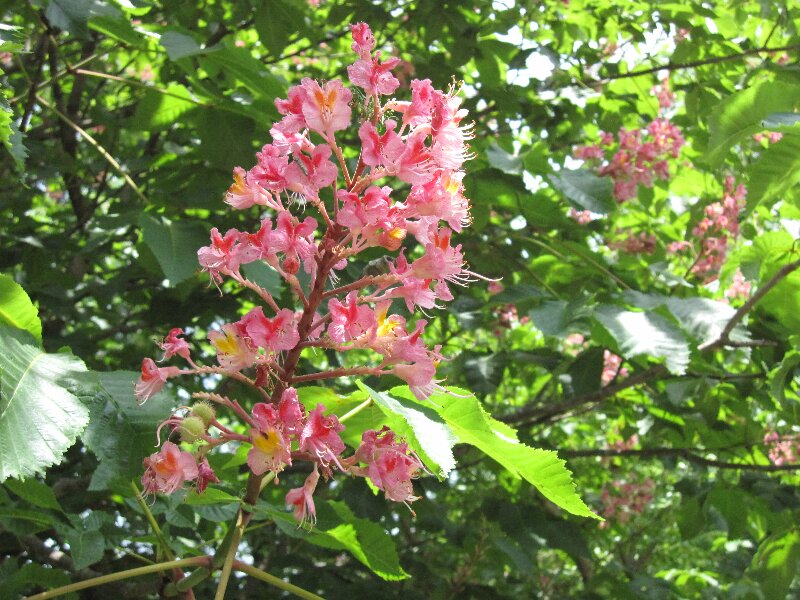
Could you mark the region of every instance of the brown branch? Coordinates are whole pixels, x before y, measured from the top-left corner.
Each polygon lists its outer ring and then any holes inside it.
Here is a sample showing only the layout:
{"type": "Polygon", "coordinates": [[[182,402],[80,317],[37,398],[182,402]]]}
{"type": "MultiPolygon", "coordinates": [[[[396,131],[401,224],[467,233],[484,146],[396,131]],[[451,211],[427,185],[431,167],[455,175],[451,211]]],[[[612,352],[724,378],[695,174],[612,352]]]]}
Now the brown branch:
{"type": "Polygon", "coordinates": [[[559,457],[566,458],[593,457],[645,457],[676,456],[687,460],[696,464],[723,469],[760,471],[765,472],[795,471],[800,469],[800,464],[770,465],[746,463],[730,462],[707,458],[698,454],[703,449],[681,448],[646,448],[637,450],[592,449],[580,450],[558,450],[559,457]]]}
{"type": "Polygon", "coordinates": [[[717,339],[699,347],[699,351],[706,351],[729,345],[738,345],[738,342],[733,342],[728,338],[736,325],[741,322],[748,313],[759,301],[781,281],[800,267],[800,259],[782,267],[769,281],[758,289],[736,312],[726,325],[717,339]]]}
{"type": "Polygon", "coordinates": [[[729,55],[697,60],[684,63],[674,63],[670,61],[662,65],[608,76],[600,79],[583,80],[579,82],[582,85],[595,85],[599,83],[607,83],[611,81],[619,79],[630,78],[653,74],[663,70],[672,71],[693,68],[712,64],[716,64],[733,60],[738,60],[747,56],[757,54],[796,50],[800,49],[800,44],[793,44],[788,46],[776,47],[768,47],[764,46],[729,55]]]}

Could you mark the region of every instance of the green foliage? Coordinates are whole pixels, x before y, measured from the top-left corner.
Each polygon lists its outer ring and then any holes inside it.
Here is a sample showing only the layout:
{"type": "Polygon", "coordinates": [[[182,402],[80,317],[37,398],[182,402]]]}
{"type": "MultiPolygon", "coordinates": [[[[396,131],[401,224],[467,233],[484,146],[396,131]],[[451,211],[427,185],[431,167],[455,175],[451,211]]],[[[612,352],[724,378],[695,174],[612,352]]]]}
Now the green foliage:
{"type": "MultiPolygon", "coordinates": [[[[247,386],[206,376],[184,380],[137,407],[132,388],[143,356],[161,357],[153,341],[182,326],[198,363],[214,364],[207,331],[239,317],[260,299],[225,282],[218,292],[198,270],[197,247],[208,244],[209,228],[255,231],[267,210],[232,211],[223,201],[235,166],[250,167],[279,115],[273,101],[306,76],[321,81],[346,77],[354,57],[348,27],[359,20],[370,23],[383,58],[398,56],[400,79],[430,78],[437,88],[463,81],[462,102],[474,124],[464,186],[474,221],[457,236],[471,271],[500,280],[504,291],[490,293],[485,282],[450,287],[456,298],[445,310],[429,310],[426,344],[443,344],[436,378],[456,392],[421,404],[390,377],[324,380],[325,387],[299,386],[301,402],[347,419],[342,437],[352,453],[365,430],[389,425],[403,436],[429,469],[414,481],[414,514],[359,481],[338,476],[317,485],[318,526],[304,529],[282,508],[287,490],[304,484],[299,462],[264,489],[243,546],[257,567],[327,598],[780,598],[798,595],[796,526],[800,509],[796,464],[764,437],[777,435],[788,448],[797,444],[800,269],[786,275],[742,315],[743,300],[728,292],[739,270],[755,294],[798,260],[798,99],[796,5],[761,1],[597,2],[403,2],[256,0],[195,3],[76,0],[11,1],[0,7],[0,154],[0,323],[0,480],[0,598],[28,595],[74,581],[82,567],[103,575],[162,559],[164,547],[129,485],[141,478],[143,458],[155,451],[156,427],[195,391],[215,391],[238,400],[247,411],[260,400],[247,386]],[[600,132],[637,131],[660,116],[679,128],[688,143],[668,164],[669,178],[639,186],[635,199],[615,201],[611,179],[574,159],[574,148],[600,140],[600,132]],[[748,188],[736,235],[728,232],[720,273],[695,269],[704,242],[693,231],[722,199],[727,175],[748,188]],[[652,89],[667,74],[676,102],[662,110],[652,89]],[[595,213],[583,226],[569,217],[569,208],[595,213]],[[732,318],[737,326],[715,345],[732,318]]],[[[247,445],[208,453],[220,481],[203,494],[178,494],[145,502],[173,553],[182,557],[207,553],[231,530],[246,484],[247,445]]],[[[365,365],[363,353],[308,348],[301,357],[297,374],[365,365]]],[[[287,307],[298,300],[271,267],[252,262],[242,272],[287,307]]],[[[159,578],[99,589],[110,596],[158,597],[159,578]]],[[[382,262],[375,248],[339,274],[344,286],[382,262]]],[[[261,582],[232,578],[228,595],[252,598],[264,593],[261,582]]],[[[351,173],[358,161],[355,138],[340,140],[351,173]]],[[[213,597],[216,573],[195,587],[196,598],[213,597]]],[[[245,435],[248,429],[219,409],[224,424],[245,435]]],[[[424,252],[406,236],[406,256],[413,261],[424,252]]]]}
{"type": "Polygon", "coordinates": [[[69,448],[88,423],[89,413],[78,397],[86,393],[85,368],[84,363],[69,353],[47,354],[35,345],[32,336],[21,330],[3,326],[0,330],[0,341],[6,353],[5,360],[0,376],[0,482],[10,477],[24,479],[60,462],[62,454],[69,448]]]}
{"type": "Polygon", "coordinates": [[[38,316],[38,311],[22,288],[9,276],[0,274],[0,322],[28,331],[40,344],[42,332],[41,322],[38,316]]]}

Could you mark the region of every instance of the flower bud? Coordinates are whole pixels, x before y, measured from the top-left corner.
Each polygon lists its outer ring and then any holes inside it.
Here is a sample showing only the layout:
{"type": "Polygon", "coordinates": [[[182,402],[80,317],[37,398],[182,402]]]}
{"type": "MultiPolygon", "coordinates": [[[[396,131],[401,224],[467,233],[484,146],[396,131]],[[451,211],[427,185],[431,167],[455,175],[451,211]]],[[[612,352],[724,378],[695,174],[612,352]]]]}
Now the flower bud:
{"type": "Polygon", "coordinates": [[[192,406],[190,415],[193,417],[199,417],[207,428],[217,415],[212,405],[205,402],[198,402],[192,406]]]}
{"type": "Polygon", "coordinates": [[[182,441],[189,443],[193,443],[206,433],[206,426],[202,419],[198,416],[190,416],[183,419],[179,427],[179,431],[182,441]]]}

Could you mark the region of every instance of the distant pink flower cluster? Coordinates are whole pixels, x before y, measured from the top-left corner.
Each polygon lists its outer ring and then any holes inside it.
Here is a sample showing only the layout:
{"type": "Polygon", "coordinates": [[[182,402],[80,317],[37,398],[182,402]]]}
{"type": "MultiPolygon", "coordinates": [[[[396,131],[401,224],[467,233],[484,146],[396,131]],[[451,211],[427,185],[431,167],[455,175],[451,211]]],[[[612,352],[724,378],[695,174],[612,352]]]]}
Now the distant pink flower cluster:
{"type": "Polygon", "coordinates": [[[623,358],[606,349],[604,352],[604,359],[603,368],[601,376],[601,385],[604,387],[608,385],[617,378],[623,379],[627,377],[629,373],[627,368],[622,366],[623,358]]]}
{"type": "Polygon", "coordinates": [[[762,143],[765,141],[769,144],[774,144],[781,140],[783,136],[781,132],[769,132],[765,133],[757,133],[752,136],[754,141],[758,143],[762,143]]]}
{"type": "Polygon", "coordinates": [[[778,465],[795,464],[800,454],[800,442],[796,435],[781,435],[774,431],[767,433],[764,437],[764,444],[769,447],[769,459],[773,464],[778,465]]]}
{"type": "Polygon", "coordinates": [[[601,139],[599,144],[576,147],[574,151],[575,157],[587,161],[600,176],[608,176],[614,181],[613,194],[617,201],[621,203],[637,196],[639,186],[652,187],[655,179],[668,180],[670,176],[669,165],[669,158],[677,158],[685,141],[679,128],[664,118],[657,118],[644,129],[630,131],[625,128],[620,128],[616,140],[611,133],[601,133],[601,139]]]}
{"type": "Polygon", "coordinates": [[[670,90],[669,77],[664,77],[660,84],[654,87],[652,91],[656,96],[659,102],[660,109],[670,108],[675,103],[675,94],[670,90]]]}
{"type": "Polygon", "coordinates": [[[740,269],[737,268],[730,286],[725,290],[724,295],[729,301],[743,300],[747,300],[751,294],[752,285],[750,282],[746,281],[740,269]]]}
{"type": "Polygon", "coordinates": [[[603,505],[602,515],[607,521],[600,524],[601,527],[608,527],[608,522],[613,521],[623,525],[628,523],[634,515],[643,513],[654,497],[655,483],[651,478],[647,478],[640,482],[626,482],[619,479],[615,480],[608,486],[604,487],[601,493],[601,501],[603,505]]]}
{"type": "Polygon", "coordinates": [[[710,204],[705,208],[705,216],[692,230],[693,235],[701,241],[701,248],[699,256],[692,268],[692,272],[709,279],[715,278],[726,258],[729,239],[737,237],[739,232],[739,212],[744,208],[747,191],[743,184],[736,185],[733,176],[727,176],[725,180],[723,197],[721,201],[710,204]]]}
{"type": "Polygon", "coordinates": [[[628,231],[618,231],[617,235],[623,235],[622,239],[617,239],[612,241],[607,244],[609,248],[620,250],[629,254],[652,254],[655,250],[657,242],[655,235],[645,232],[641,232],[637,235],[632,234],[628,231]]]}
{"type": "Polygon", "coordinates": [[[216,364],[205,366],[194,363],[181,329],[173,329],[161,344],[165,360],[179,355],[190,368],[160,367],[150,358],[144,359],[135,395],[143,402],[159,391],[169,378],[179,375],[224,375],[252,388],[264,399],[248,411],[236,401],[215,393],[197,392],[194,397],[231,409],[247,428],[247,434],[231,431],[204,410],[192,407],[186,416],[174,415],[161,424],[199,447],[193,455],[166,441],[162,450],[146,460],[145,485],[148,491],[169,493],[191,480],[199,490],[215,478],[204,458],[208,451],[231,440],[251,445],[246,461],[253,474],[277,473],[298,459],[313,462],[313,470],[303,486],[290,491],[286,499],[300,519],[314,519],[313,494],[320,476],[330,478],[335,470],[369,478],[391,501],[414,501],[410,480],[423,468],[417,456],[389,430],[365,431],[361,446],[348,458],[340,434],[344,426],[320,404],[308,412],[298,401],[296,384],[345,376],[392,375],[404,381],[419,400],[441,390],[436,374],[441,347],[428,348],[422,339],[428,321],[413,316],[416,309],[435,309],[453,298],[449,285],[463,285],[480,277],[467,269],[460,245],[451,238],[470,223],[469,203],[463,194],[463,163],[471,157],[466,142],[472,135],[455,89],[436,90],[428,79],[411,81],[410,100],[393,99],[401,83],[391,71],[401,63],[398,57],[382,59],[369,26],[360,22],[352,27],[352,48],[359,58],[347,69],[351,83],[362,90],[363,103],[355,112],[354,94],[339,80],[321,82],[306,78],[275,103],[282,118],[271,129],[272,142],[263,146],[251,168],[236,167],[224,201],[233,208],[265,211],[257,231],[211,230],[210,243],[198,251],[198,263],[220,290],[227,278],[255,292],[262,302],[235,321],[222,324],[207,336],[216,352],[216,364]],[[340,352],[368,350],[373,359],[356,367],[296,374],[302,351],[316,348],[340,352]],[[398,253],[388,261],[388,274],[366,276],[344,284],[338,278],[350,259],[370,247],[398,253]],[[300,306],[280,307],[271,293],[243,275],[242,266],[258,262],[268,265],[285,281],[300,306]],[[352,137],[360,140],[360,147],[346,157],[335,136],[350,128],[354,112],[362,116],[352,137]],[[401,201],[387,181],[395,177],[408,190],[401,201]],[[407,235],[415,237],[417,249],[407,257],[403,243],[407,235]],[[412,317],[391,311],[400,302],[412,317]],[[315,209],[315,217],[299,213],[315,209]]]}
{"type": "Polygon", "coordinates": [[[569,210],[568,215],[571,219],[575,220],[579,225],[586,225],[592,221],[592,215],[591,211],[587,210],[583,210],[579,211],[571,207],[569,210]]]}

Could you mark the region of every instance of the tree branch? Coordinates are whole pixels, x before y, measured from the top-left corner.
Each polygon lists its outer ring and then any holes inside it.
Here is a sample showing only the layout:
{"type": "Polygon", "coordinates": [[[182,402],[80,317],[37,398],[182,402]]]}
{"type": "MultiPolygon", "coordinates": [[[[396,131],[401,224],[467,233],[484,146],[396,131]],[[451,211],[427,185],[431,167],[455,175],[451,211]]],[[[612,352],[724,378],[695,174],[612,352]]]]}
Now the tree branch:
{"type": "Polygon", "coordinates": [[[696,453],[702,449],[678,448],[645,448],[637,450],[592,449],[580,450],[558,450],[559,456],[565,458],[592,457],[645,457],[676,456],[687,460],[696,464],[723,469],[760,471],[765,472],[794,471],[800,470],[800,464],[771,465],[730,462],[707,458],[696,453]]]}
{"type": "Polygon", "coordinates": [[[614,80],[637,77],[656,73],[663,70],[672,71],[685,69],[736,60],[755,54],[789,51],[800,49],[800,44],[792,44],[792,45],[777,47],[768,47],[764,46],[729,55],[698,60],[685,63],[674,63],[670,61],[664,64],[659,66],[612,75],[599,79],[583,80],[579,82],[582,85],[595,85],[599,83],[607,83],[614,80]]]}
{"type": "Polygon", "coordinates": [[[736,312],[726,325],[716,340],[703,345],[698,348],[701,352],[711,350],[728,345],[739,345],[739,342],[732,342],[729,338],[730,334],[738,323],[740,323],[750,310],[768,293],[781,281],[794,271],[800,267],[800,259],[782,267],[769,281],[758,289],[736,312]]]}

